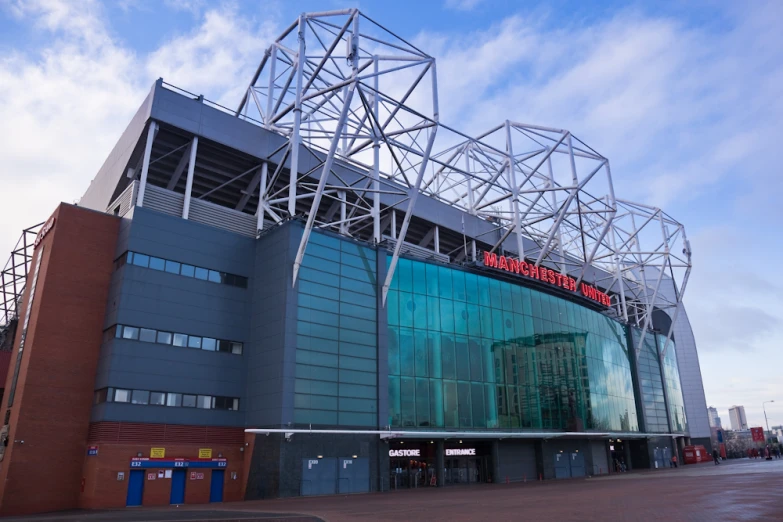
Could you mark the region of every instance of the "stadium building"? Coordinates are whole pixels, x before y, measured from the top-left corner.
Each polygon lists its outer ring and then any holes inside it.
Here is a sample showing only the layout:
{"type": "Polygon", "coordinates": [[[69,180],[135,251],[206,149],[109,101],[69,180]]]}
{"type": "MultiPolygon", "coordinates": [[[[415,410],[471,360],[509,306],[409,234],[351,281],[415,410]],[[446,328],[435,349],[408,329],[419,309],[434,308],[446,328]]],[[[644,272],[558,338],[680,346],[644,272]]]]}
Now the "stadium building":
{"type": "Polygon", "coordinates": [[[41,225],[25,230],[2,275],[2,344],[8,369],[2,399],[4,418],[0,448],[0,515],[69,509],[193,503],[590,476],[630,468],[663,468],[690,442],[709,445],[709,429],[695,344],[682,303],[692,258],[683,226],[662,210],[616,197],[608,160],[566,130],[505,121],[486,132],[460,131],[439,122],[436,60],[355,10],[301,15],[267,50],[239,105],[231,110],[158,80],[77,205],[61,204],[41,225]]]}

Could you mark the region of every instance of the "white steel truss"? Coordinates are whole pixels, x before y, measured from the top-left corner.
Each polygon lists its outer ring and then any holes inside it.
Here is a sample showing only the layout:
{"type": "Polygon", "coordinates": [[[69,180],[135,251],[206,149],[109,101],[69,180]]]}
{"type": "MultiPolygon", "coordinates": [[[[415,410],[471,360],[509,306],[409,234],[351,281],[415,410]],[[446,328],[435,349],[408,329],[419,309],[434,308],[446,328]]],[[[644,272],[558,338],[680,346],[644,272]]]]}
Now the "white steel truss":
{"type": "MultiPolygon", "coordinates": [[[[577,284],[585,278],[609,293],[613,304],[606,312],[644,329],[650,328],[654,310],[670,311],[674,318],[691,270],[690,249],[683,226],[660,209],[615,198],[609,160],[565,130],[507,121],[474,138],[439,122],[436,60],[355,9],[302,14],[269,46],[235,114],[283,136],[287,139],[260,167],[258,186],[260,199],[257,218],[277,223],[298,214],[307,220],[293,268],[294,285],[313,228],[329,228],[349,236],[372,225],[372,241],[381,242],[384,223],[395,222],[398,210],[405,212],[400,231],[394,224],[395,247],[383,289],[384,302],[420,194],[442,201],[492,225],[491,232],[472,238],[472,261],[476,261],[476,240],[576,278],[577,284]],[[396,203],[381,206],[381,200],[390,196],[396,203]],[[682,241],[682,255],[674,244],[682,241]]],[[[433,229],[437,244],[438,227],[433,229]]]]}

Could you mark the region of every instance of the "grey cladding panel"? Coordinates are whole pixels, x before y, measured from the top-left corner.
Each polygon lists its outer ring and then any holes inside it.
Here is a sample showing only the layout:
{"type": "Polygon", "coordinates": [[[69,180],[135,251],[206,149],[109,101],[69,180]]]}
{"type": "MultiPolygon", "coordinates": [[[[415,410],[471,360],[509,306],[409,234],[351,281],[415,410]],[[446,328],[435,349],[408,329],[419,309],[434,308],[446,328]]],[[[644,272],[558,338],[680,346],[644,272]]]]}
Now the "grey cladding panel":
{"type": "Polygon", "coordinates": [[[537,479],[535,445],[533,442],[521,441],[501,441],[498,447],[499,461],[498,465],[499,473],[498,482],[505,482],[508,477],[508,482],[516,482],[526,480],[524,479],[533,480],[537,479]]]}

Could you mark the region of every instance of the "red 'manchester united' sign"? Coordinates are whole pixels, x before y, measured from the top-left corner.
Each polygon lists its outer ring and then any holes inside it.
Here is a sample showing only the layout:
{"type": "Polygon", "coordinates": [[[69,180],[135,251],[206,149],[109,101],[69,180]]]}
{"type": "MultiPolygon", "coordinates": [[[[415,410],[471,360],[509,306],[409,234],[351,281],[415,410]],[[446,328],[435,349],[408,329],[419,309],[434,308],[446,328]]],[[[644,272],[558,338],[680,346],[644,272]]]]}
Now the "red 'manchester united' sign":
{"type": "MultiPolygon", "coordinates": [[[[524,260],[520,260],[484,251],[483,254],[483,262],[485,266],[523,275],[569,290],[573,292],[577,292],[576,280],[568,276],[544,267],[538,267],[524,260]]],[[[579,286],[578,293],[595,301],[607,307],[611,306],[610,296],[600,291],[591,285],[581,282],[579,286]]]]}

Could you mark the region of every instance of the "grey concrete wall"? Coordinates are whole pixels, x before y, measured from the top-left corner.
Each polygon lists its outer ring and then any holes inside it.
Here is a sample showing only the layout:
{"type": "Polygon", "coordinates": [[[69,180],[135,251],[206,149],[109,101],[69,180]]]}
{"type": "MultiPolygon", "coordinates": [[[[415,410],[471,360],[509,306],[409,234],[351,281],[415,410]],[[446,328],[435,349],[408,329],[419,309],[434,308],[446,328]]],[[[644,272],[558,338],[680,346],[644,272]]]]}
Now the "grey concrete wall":
{"type": "Polygon", "coordinates": [[[519,482],[524,480],[533,481],[538,480],[538,470],[536,460],[536,446],[533,441],[507,440],[498,442],[498,475],[494,481],[502,483],[508,479],[509,482],[519,482]]]}

